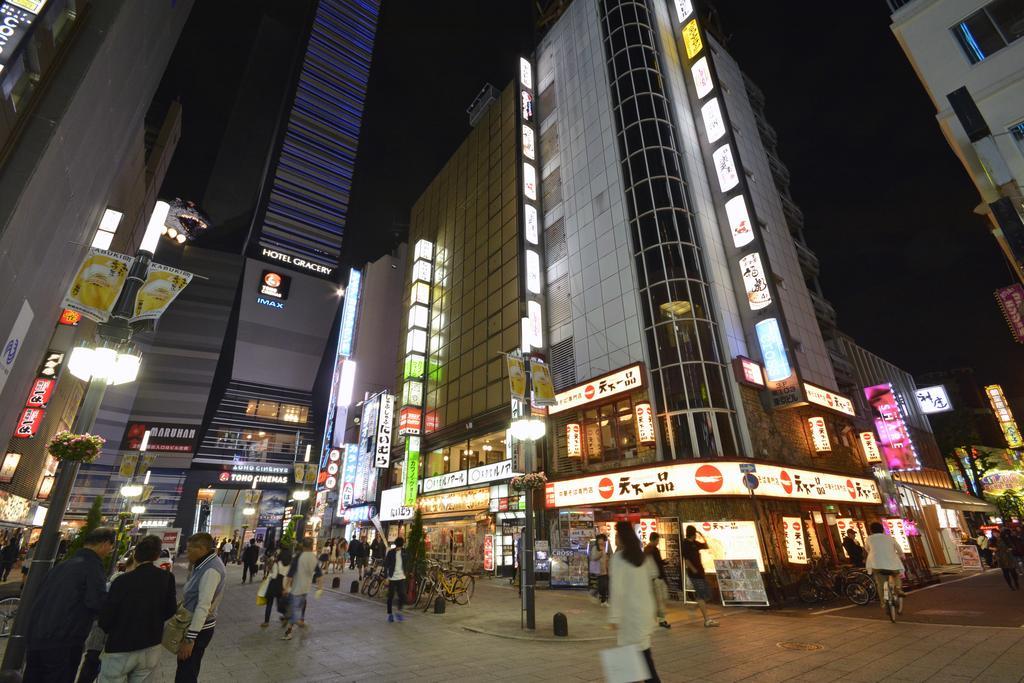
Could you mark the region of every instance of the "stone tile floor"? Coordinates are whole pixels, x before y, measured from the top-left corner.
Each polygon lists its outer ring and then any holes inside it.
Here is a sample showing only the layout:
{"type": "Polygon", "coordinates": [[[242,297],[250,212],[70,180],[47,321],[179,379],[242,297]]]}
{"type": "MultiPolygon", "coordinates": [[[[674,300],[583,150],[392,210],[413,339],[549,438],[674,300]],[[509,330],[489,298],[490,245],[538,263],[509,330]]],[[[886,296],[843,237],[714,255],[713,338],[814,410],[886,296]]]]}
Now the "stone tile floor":
{"type": "MultiPolygon", "coordinates": [[[[281,641],[281,628],[259,629],[263,608],[255,605],[256,584],[240,586],[240,568],[229,567],[230,584],[219,615],[217,631],[205,658],[201,681],[432,681],[448,683],[479,681],[601,681],[599,651],[614,644],[611,633],[604,628],[605,610],[584,594],[538,590],[538,631],[533,640],[517,639],[518,597],[505,581],[480,580],[471,606],[450,606],[446,615],[412,613],[404,623],[386,623],[383,602],[329,591],[308,606],[308,626],[291,641],[281,641]],[[571,640],[555,640],[547,636],[554,611],[568,614],[571,640]]],[[[980,681],[996,683],[1024,680],[1024,628],[965,626],[886,621],[851,616],[851,611],[814,615],[735,609],[723,612],[720,628],[704,629],[690,608],[671,609],[672,630],[658,630],[653,641],[654,658],[662,681],[980,681]],[[788,651],[777,644],[784,641],[822,645],[818,651],[788,651]]],[[[173,681],[174,661],[168,653],[151,681],[173,681]]],[[[346,572],[343,585],[353,577],[346,572]]]]}

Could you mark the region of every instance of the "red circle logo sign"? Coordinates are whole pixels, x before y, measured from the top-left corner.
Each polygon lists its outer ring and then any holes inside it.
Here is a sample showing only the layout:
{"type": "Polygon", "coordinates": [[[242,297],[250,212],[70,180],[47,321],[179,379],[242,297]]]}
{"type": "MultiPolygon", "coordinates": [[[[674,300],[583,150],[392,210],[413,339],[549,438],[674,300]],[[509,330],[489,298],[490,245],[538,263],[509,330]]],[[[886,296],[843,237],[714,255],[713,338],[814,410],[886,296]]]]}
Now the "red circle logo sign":
{"type": "Polygon", "coordinates": [[[852,481],[853,480],[847,480],[846,485],[849,494],[850,494],[851,498],[856,499],[857,495],[856,489],[852,481]]]}
{"type": "Polygon", "coordinates": [[[783,488],[786,494],[791,494],[793,490],[793,483],[791,477],[786,470],[782,470],[780,474],[780,481],[783,488]]]}
{"type": "Polygon", "coordinates": [[[702,526],[703,531],[710,531],[712,527],[712,525],[708,522],[704,522],[702,526]]]}
{"type": "Polygon", "coordinates": [[[279,287],[282,283],[282,277],[276,273],[272,272],[268,272],[264,277],[264,282],[269,286],[275,288],[279,287]]]}
{"type": "Polygon", "coordinates": [[[228,472],[221,472],[219,476],[219,480],[223,482],[229,481],[230,477],[230,473],[228,472]]]}
{"type": "Polygon", "coordinates": [[[797,521],[793,523],[793,529],[796,531],[800,531],[801,527],[801,522],[797,521]]]}
{"type": "Polygon", "coordinates": [[[584,390],[584,394],[587,399],[590,400],[594,398],[596,394],[596,388],[592,385],[587,385],[584,390]]]}
{"type": "Polygon", "coordinates": [[[600,496],[605,499],[610,499],[614,493],[614,484],[610,478],[605,477],[600,480],[598,487],[598,491],[600,496]]]}
{"type": "Polygon", "coordinates": [[[699,488],[706,492],[711,493],[717,492],[722,488],[723,482],[723,477],[719,469],[715,466],[706,464],[699,467],[695,473],[695,481],[699,488]]]}

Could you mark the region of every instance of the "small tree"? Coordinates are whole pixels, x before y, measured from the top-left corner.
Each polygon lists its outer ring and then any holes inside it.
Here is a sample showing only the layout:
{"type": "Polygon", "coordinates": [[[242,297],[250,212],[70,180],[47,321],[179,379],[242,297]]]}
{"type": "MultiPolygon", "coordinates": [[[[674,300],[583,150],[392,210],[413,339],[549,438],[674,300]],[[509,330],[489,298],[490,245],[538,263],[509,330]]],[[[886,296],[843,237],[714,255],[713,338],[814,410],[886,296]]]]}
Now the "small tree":
{"type": "Polygon", "coordinates": [[[102,512],[103,496],[97,496],[94,500],[87,515],[85,522],[77,534],[68,545],[67,551],[63,559],[67,559],[71,557],[79,550],[83,547],[85,537],[93,530],[101,526],[102,522],[102,512]]]}
{"type": "Polygon", "coordinates": [[[295,517],[293,517],[288,524],[282,533],[279,544],[283,548],[287,548],[290,550],[294,550],[295,543],[296,521],[295,517]]]}
{"type": "Polygon", "coordinates": [[[405,546],[408,552],[411,576],[408,582],[407,595],[410,602],[414,601],[417,597],[416,593],[418,589],[418,578],[424,576],[427,567],[426,546],[422,514],[421,510],[417,509],[414,514],[413,522],[410,527],[405,546]]]}

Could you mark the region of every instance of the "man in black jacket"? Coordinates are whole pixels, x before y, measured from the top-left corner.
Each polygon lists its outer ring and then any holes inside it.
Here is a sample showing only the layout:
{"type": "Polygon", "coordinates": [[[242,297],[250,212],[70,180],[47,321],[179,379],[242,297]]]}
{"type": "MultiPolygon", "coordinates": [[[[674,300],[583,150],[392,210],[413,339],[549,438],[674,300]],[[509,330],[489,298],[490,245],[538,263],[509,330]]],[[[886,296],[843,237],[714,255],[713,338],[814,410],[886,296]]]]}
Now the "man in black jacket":
{"type": "Polygon", "coordinates": [[[243,564],[242,584],[246,583],[246,577],[248,573],[249,584],[252,582],[257,570],[258,566],[260,551],[255,539],[250,539],[250,543],[245,548],[241,556],[243,564]]]}
{"type": "Polygon", "coordinates": [[[143,538],[136,546],[134,554],[137,564],[136,568],[118,577],[111,585],[107,599],[100,611],[98,621],[100,628],[108,634],[102,661],[101,680],[142,680],[159,665],[164,624],[176,611],[177,601],[173,574],[154,565],[160,554],[162,542],[159,536],[150,535],[143,538]]]}
{"type": "Polygon", "coordinates": [[[395,547],[389,550],[385,556],[384,565],[385,575],[389,582],[388,587],[387,608],[388,622],[394,622],[396,618],[400,622],[404,620],[402,612],[405,603],[407,576],[411,571],[408,552],[404,547],[404,540],[401,536],[394,540],[395,547]],[[394,595],[398,594],[398,614],[394,615],[392,611],[392,603],[394,595]]]}
{"type": "Polygon", "coordinates": [[[84,645],[92,624],[105,598],[106,578],[103,562],[113,551],[116,539],[116,530],[100,526],[85,536],[82,550],[49,571],[37,597],[30,619],[27,636],[27,665],[24,679],[25,683],[73,683],[78,669],[84,645]]]}

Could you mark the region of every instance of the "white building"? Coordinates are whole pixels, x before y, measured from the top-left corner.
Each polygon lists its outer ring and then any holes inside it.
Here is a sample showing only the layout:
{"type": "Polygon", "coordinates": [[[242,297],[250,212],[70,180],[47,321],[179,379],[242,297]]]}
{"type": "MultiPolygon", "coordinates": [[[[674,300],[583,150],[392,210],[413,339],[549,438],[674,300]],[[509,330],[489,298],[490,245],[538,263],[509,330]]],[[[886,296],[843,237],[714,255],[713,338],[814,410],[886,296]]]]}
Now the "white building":
{"type": "Polygon", "coordinates": [[[1021,213],[1021,184],[1024,179],[1024,39],[1024,4],[1018,0],[888,0],[892,11],[892,30],[933,102],[937,112],[936,119],[943,134],[978,188],[982,203],[976,210],[993,218],[994,235],[1021,277],[1019,262],[1024,258],[1024,253],[1009,244],[987,206],[1001,197],[1010,197],[1017,212],[1021,213]],[[965,87],[988,129],[988,135],[973,126],[966,130],[947,97],[965,87]]]}
{"type": "Polygon", "coordinates": [[[744,227],[750,241],[727,240],[729,220],[722,203],[737,196],[735,188],[724,194],[708,160],[723,138],[709,148],[701,109],[708,99],[688,97],[691,75],[676,39],[681,25],[671,2],[601,5],[591,0],[572,2],[541,40],[536,53],[543,222],[548,271],[548,321],[552,368],[557,390],[588,381],[635,362],[644,362],[660,429],[658,447],[666,459],[753,451],[743,401],[731,362],[741,356],[765,362],[754,325],[769,318],[779,320],[795,376],[833,391],[838,387],[819,319],[826,312],[834,324],[834,312],[816,289],[817,260],[802,240],[802,217],[778,177],[789,175],[763,137],[770,130],[739,66],[708,33],[706,47],[714,61],[735,154],[742,163],[736,187],[742,190],[757,225],[744,227]],[[764,272],[761,294],[750,294],[739,263],[756,247],[764,272]],[[622,29],[634,21],[651,22],[651,32],[622,29]]]}

